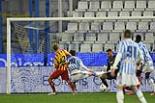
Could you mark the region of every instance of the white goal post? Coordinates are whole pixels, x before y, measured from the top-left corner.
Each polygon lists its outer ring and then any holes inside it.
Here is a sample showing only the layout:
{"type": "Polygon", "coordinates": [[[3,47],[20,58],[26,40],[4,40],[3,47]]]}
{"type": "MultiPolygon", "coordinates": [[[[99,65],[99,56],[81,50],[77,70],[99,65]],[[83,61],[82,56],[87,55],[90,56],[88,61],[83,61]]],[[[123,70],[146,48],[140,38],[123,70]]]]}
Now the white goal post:
{"type": "Polygon", "coordinates": [[[142,20],[153,19],[151,20],[155,19],[155,16],[137,16],[135,17],[27,17],[19,18],[15,17],[7,18],[7,68],[6,66],[7,70],[7,76],[6,93],[9,94],[11,93],[11,22],[20,21],[74,21],[87,20],[85,21],[90,20],[88,21],[93,20],[91,21],[96,20],[135,20],[133,19],[139,20],[144,19],[142,20]]]}

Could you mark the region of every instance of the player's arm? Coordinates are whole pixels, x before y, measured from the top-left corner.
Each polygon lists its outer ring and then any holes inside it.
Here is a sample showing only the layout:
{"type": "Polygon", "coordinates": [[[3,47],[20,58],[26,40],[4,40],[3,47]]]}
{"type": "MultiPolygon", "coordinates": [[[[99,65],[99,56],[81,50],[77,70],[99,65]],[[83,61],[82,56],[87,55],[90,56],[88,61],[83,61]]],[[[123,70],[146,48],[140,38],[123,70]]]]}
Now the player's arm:
{"type": "Polygon", "coordinates": [[[137,63],[142,64],[144,64],[144,58],[142,50],[139,48],[138,49],[138,59],[137,63]]]}
{"type": "Polygon", "coordinates": [[[66,50],[64,50],[64,52],[66,55],[67,56],[71,56],[71,54],[66,50]]]}
{"type": "Polygon", "coordinates": [[[89,69],[83,64],[82,60],[79,59],[78,61],[79,63],[81,68],[85,70],[90,71],[90,69],[89,69]]]}
{"type": "Polygon", "coordinates": [[[146,46],[147,45],[143,44],[143,52],[144,52],[147,59],[149,61],[153,62],[153,61],[150,55],[149,51],[146,46]]]}
{"type": "Polygon", "coordinates": [[[124,46],[122,42],[120,42],[119,45],[118,52],[115,58],[114,63],[111,68],[111,72],[114,77],[115,75],[115,70],[117,69],[117,65],[118,65],[122,57],[122,54],[124,50],[124,46]]]}
{"type": "Polygon", "coordinates": [[[57,70],[58,68],[58,63],[56,59],[54,59],[54,66],[57,70]]]}
{"type": "Polygon", "coordinates": [[[122,54],[124,50],[124,46],[122,42],[120,42],[119,45],[118,51],[113,64],[111,68],[113,69],[117,69],[117,65],[118,65],[122,57],[122,54]]]}
{"type": "Polygon", "coordinates": [[[117,65],[118,65],[122,57],[122,53],[118,52],[115,59],[114,64],[112,66],[113,69],[117,69],[117,65]]]}
{"type": "Polygon", "coordinates": [[[140,72],[144,63],[144,57],[143,52],[138,46],[137,50],[138,48],[138,55],[137,66],[137,70],[140,70],[140,72]]]}

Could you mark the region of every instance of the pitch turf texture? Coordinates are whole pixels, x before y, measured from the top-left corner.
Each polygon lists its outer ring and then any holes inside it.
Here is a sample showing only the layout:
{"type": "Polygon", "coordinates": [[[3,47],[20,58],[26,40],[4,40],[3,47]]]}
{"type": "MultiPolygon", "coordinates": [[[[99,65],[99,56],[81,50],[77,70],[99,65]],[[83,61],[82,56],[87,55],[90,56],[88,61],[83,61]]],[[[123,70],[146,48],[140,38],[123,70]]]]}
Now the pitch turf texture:
{"type": "MultiPolygon", "coordinates": [[[[115,97],[115,93],[79,93],[73,96],[71,93],[59,93],[59,94],[54,96],[52,95],[48,96],[47,94],[15,94],[7,95],[1,94],[0,97],[0,103],[116,103],[115,97]]],[[[139,101],[138,101],[136,96],[129,96],[125,95],[125,103],[139,103],[139,101]]],[[[144,94],[148,102],[149,103],[155,103],[155,96],[150,96],[149,93],[146,93],[144,94]]]]}

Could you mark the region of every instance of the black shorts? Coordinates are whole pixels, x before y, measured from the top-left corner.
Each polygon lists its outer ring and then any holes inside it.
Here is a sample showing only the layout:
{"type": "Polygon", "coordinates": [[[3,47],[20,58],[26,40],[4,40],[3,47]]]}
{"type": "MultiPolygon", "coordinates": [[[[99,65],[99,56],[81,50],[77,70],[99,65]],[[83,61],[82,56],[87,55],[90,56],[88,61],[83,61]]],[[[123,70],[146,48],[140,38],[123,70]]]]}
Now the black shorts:
{"type": "MultiPolygon", "coordinates": [[[[108,79],[109,80],[116,79],[117,75],[119,70],[117,70],[119,69],[115,70],[115,76],[113,76],[112,77],[111,72],[108,72],[104,74],[103,79],[108,79]]],[[[101,76],[101,78],[102,78],[102,77],[101,76]]]]}
{"type": "Polygon", "coordinates": [[[116,79],[117,76],[116,75],[114,76],[111,75],[111,72],[109,72],[105,75],[107,75],[107,79],[109,80],[116,79]]]}

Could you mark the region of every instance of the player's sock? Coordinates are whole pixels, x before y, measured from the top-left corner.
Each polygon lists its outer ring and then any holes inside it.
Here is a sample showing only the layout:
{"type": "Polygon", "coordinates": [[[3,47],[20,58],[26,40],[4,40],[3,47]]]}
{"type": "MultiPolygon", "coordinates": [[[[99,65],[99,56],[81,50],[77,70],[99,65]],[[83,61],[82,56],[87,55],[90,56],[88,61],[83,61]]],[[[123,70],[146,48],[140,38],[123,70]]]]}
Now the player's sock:
{"type": "Polygon", "coordinates": [[[54,94],[55,92],[56,94],[56,90],[54,85],[55,85],[53,81],[49,79],[48,81],[51,88],[52,88],[54,94]]]}
{"type": "Polygon", "coordinates": [[[151,78],[150,77],[149,82],[150,84],[153,89],[153,92],[155,92],[155,84],[153,79],[151,78]]]}
{"type": "Polygon", "coordinates": [[[155,83],[153,83],[153,93],[155,96],[155,83]]]}
{"type": "Polygon", "coordinates": [[[155,84],[154,82],[153,91],[155,94],[155,84]]]}
{"type": "Polygon", "coordinates": [[[50,84],[54,94],[55,92],[56,94],[56,90],[54,84],[54,83],[52,83],[50,84]]]}
{"type": "Polygon", "coordinates": [[[123,90],[117,90],[116,99],[117,97],[117,103],[124,103],[124,97],[123,90]]]}
{"type": "Polygon", "coordinates": [[[106,80],[102,78],[100,78],[103,84],[108,88],[108,84],[106,80]]]}
{"type": "Polygon", "coordinates": [[[146,99],[144,98],[143,94],[139,88],[136,92],[136,94],[141,103],[147,103],[146,99]]]}
{"type": "Polygon", "coordinates": [[[73,93],[77,92],[76,91],[76,87],[71,81],[67,81],[67,82],[73,93]]]}

